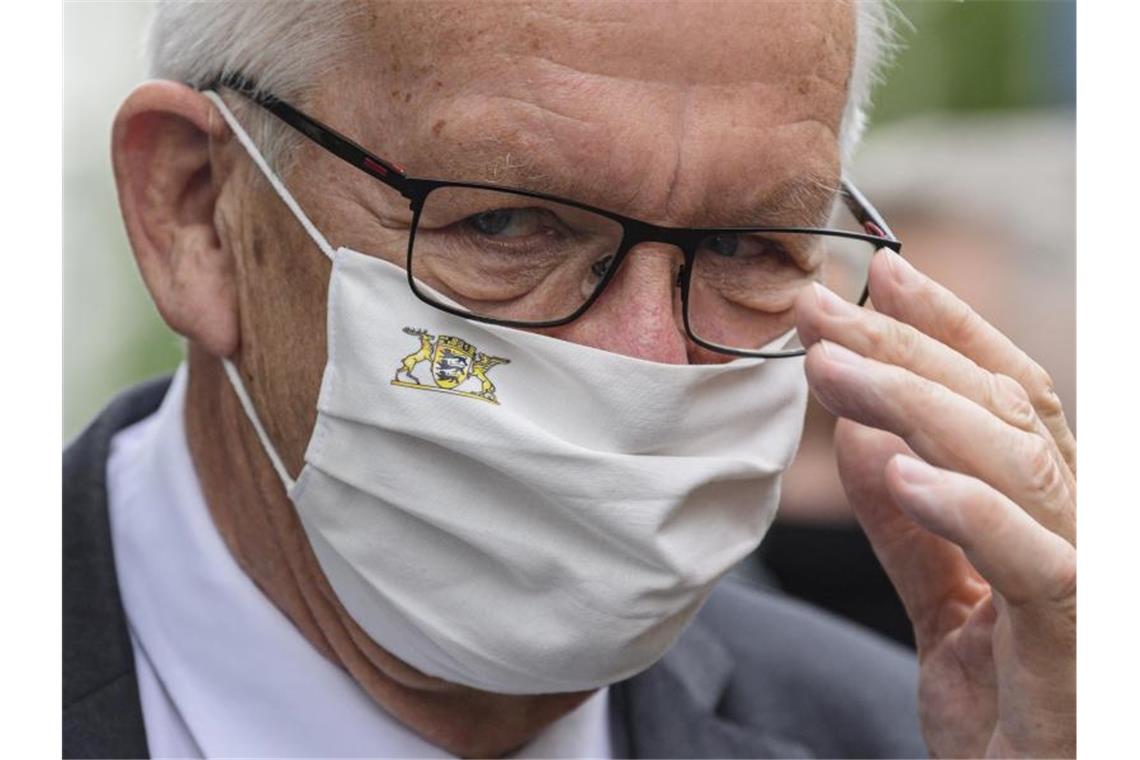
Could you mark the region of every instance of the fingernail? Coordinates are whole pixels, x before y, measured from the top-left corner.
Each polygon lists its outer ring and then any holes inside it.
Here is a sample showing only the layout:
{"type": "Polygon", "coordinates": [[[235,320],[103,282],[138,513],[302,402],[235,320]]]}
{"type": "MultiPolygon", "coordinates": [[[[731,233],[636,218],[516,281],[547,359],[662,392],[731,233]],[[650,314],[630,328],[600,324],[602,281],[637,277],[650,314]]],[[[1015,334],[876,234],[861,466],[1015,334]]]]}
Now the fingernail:
{"type": "Polygon", "coordinates": [[[896,469],[902,480],[909,485],[918,486],[926,486],[933,485],[941,480],[941,473],[935,468],[917,458],[901,454],[897,454],[894,458],[896,469]]]}
{"type": "Polygon", "coordinates": [[[813,285],[822,310],[826,313],[832,316],[842,316],[848,314],[852,307],[845,301],[839,297],[833,292],[816,281],[813,285]]]}
{"type": "Polygon", "coordinates": [[[920,276],[917,270],[901,255],[893,252],[888,252],[888,264],[891,270],[892,275],[897,284],[907,286],[917,284],[920,280],[920,276]]]}
{"type": "Polygon", "coordinates": [[[863,357],[838,344],[829,341],[820,339],[819,344],[824,354],[828,359],[848,365],[855,366],[862,365],[865,361],[863,357]]]}

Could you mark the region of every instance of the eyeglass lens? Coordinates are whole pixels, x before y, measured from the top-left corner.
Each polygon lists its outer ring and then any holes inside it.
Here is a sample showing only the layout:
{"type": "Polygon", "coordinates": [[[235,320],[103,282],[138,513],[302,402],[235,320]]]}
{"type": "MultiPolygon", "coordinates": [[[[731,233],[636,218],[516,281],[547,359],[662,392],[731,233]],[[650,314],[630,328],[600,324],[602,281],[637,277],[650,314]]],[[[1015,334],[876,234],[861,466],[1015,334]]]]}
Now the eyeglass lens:
{"type": "MultiPolygon", "coordinates": [[[[562,203],[497,190],[448,186],[433,189],[424,201],[408,261],[412,276],[472,315],[497,320],[530,323],[558,321],[572,316],[593,296],[622,243],[623,225],[608,217],[562,203]]],[[[690,273],[687,316],[691,333],[703,342],[735,351],[792,350],[801,347],[794,333],[794,301],[802,289],[819,280],[841,297],[856,303],[862,295],[875,245],[864,241],[811,233],[766,232],[728,233],[711,234],[700,242],[690,273]],[[768,345],[787,334],[789,339],[779,346],[768,345]]],[[[832,227],[863,232],[846,211],[834,215],[845,222],[832,227]]]]}

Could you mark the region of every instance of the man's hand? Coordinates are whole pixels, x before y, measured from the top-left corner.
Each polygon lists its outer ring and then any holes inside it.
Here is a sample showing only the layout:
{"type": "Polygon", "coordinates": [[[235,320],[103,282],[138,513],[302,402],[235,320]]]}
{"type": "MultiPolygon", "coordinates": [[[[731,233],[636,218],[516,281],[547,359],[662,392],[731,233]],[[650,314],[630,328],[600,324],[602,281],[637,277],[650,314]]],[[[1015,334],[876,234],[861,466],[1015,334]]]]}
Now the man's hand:
{"type": "Polygon", "coordinates": [[[898,591],[914,626],[921,669],[919,703],[925,739],[933,756],[1074,756],[1075,750],[1076,513],[1075,442],[1047,373],[955,296],[889,251],[880,251],[872,263],[870,289],[876,311],[854,307],[817,286],[797,301],[800,334],[809,348],[806,365],[809,383],[818,400],[840,419],[835,436],[839,470],[852,507],[898,591]]]}

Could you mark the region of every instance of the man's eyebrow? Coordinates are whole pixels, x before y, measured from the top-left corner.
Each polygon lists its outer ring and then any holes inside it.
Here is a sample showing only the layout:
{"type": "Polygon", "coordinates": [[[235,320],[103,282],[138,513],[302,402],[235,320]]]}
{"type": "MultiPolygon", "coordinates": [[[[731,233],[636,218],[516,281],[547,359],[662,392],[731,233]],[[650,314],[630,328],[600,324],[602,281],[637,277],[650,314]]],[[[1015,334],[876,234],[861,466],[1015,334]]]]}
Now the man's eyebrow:
{"type": "Polygon", "coordinates": [[[827,223],[832,204],[840,189],[835,178],[816,173],[805,173],[780,182],[771,190],[763,194],[755,205],[756,223],[775,226],[821,226],[827,223]]]}
{"type": "MultiPolygon", "coordinates": [[[[827,223],[833,202],[839,191],[837,176],[826,173],[807,171],[783,180],[768,190],[758,190],[745,196],[719,201],[710,199],[695,226],[707,227],[726,226],[822,226],[827,223]]],[[[528,159],[525,151],[505,151],[498,153],[481,165],[471,166],[463,173],[472,181],[545,194],[594,205],[620,214],[623,210],[612,207],[593,193],[598,188],[594,182],[543,167],[541,162],[528,159]]]]}
{"type": "Polygon", "coordinates": [[[573,200],[579,199],[572,192],[582,187],[581,182],[562,173],[540,167],[538,162],[525,158],[523,151],[507,151],[497,155],[482,165],[475,168],[474,174],[481,182],[534,192],[563,196],[573,200]]]}

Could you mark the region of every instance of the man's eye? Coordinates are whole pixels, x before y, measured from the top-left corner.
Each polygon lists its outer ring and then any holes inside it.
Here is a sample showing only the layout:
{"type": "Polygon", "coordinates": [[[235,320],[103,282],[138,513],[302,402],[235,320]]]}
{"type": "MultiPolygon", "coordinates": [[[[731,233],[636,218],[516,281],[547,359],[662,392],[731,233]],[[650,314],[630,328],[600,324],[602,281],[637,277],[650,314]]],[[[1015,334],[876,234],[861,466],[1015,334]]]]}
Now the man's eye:
{"type": "Polygon", "coordinates": [[[700,248],[724,258],[736,260],[740,265],[751,265],[761,262],[768,264],[782,264],[793,263],[795,259],[784,244],[772,237],[760,234],[743,234],[723,233],[708,236],[701,241],[700,248]]]}
{"type": "Polygon", "coordinates": [[[538,232],[542,226],[541,214],[537,210],[531,209],[516,209],[504,208],[486,211],[468,217],[466,223],[477,232],[484,235],[509,238],[530,236],[538,232]]]}
{"type": "Polygon", "coordinates": [[[722,256],[729,257],[735,256],[739,247],[739,235],[722,234],[720,235],[713,235],[705,239],[702,244],[702,247],[712,252],[722,256]]]}

